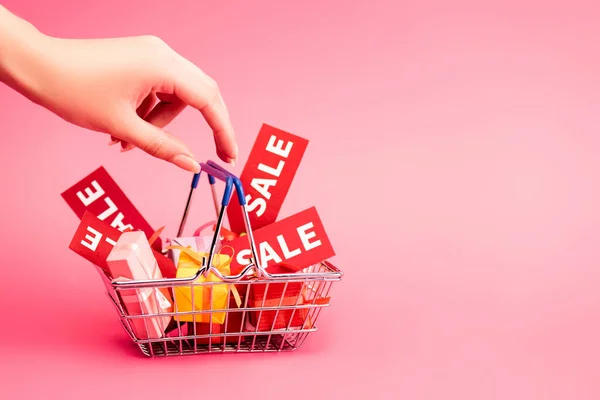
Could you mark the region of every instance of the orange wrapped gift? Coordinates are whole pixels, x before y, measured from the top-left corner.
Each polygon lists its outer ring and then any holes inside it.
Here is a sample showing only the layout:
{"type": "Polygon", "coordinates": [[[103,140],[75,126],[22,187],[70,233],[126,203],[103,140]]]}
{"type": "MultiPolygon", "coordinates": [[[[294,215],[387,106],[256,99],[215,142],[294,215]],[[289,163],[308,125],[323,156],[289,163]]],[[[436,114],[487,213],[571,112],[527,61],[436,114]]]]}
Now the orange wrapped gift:
{"type": "MultiPolygon", "coordinates": [[[[235,345],[240,341],[240,335],[243,336],[241,340],[243,342],[245,338],[242,334],[243,331],[242,326],[243,311],[239,311],[235,300],[232,295],[230,299],[229,309],[227,313],[226,319],[223,324],[220,324],[213,322],[211,332],[210,329],[210,323],[196,323],[196,335],[206,335],[210,332],[214,335],[231,334],[241,334],[239,335],[223,336],[213,336],[211,343],[214,344],[223,344],[225,339],[225,343],[235,345]]],[[[198,344],[209,344],[208,338],[198,339],[198,344]]],[[[246,317],[248,319],[249,312],[246,317]]],[[[189,326],[193,326],[191,322],[189,326]]]]}

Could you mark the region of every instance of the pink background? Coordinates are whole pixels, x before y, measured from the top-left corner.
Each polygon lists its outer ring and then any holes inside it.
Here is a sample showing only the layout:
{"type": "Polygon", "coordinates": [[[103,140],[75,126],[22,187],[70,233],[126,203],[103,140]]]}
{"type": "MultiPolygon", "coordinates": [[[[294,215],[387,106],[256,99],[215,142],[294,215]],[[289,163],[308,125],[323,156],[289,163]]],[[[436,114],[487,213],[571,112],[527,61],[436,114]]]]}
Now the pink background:
{"type": "MultiPolygon", "coordinates": [[[[73,127],[4,87],[0,88],[2,194],[0,204],[1,281],[0,398],[184,398],[214,395],[220,398],[545,399],[598,399],[600,395],[600,275],[599,104],[600,79],[599,8],[596,2],[505,1],[493,6],[490,1],[329,1],[305,2],[251,1],[66,1],[4,0],[4,4],[49,34],[68,37],[101,37],[155,33],[218,80],[233,117],[243,162],[263,121],[311,140],[308,150],[280,215],[285,216],[316,205],[338,254],[332,261],[345,271],[345,279],[334,292],[333,306],[322,314],[320,328],[297,353],[182,357],[145,359],[124,333],[95,270],[67,248],[78,221],[59,194],[100,165],[104,165],[155,228],[166,223],[168,234],[174,234],[184,203],[190,175],[137,151],[120,155],[105,136],[73,127]]],[[[169,127],[204,158],[216,158],[209,130],[199,114],[188,110],[169,127]]],[[[189,224],[201,224],[213,215],[207,189],[196,200],[189,224]]]]}

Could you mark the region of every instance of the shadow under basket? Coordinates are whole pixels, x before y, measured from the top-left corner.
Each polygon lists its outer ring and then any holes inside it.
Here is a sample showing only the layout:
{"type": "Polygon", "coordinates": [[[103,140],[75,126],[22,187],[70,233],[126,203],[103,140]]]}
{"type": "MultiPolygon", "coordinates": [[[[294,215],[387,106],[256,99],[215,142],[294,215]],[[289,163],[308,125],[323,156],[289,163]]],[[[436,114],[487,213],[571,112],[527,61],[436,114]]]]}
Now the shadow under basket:
{"type": "Polygon", "coordinates": [[[149,357],[216,353],[267,352],[290,351],[300,348],[310,333],[317,331],[316,324],[322,309],[330,306],[332,284],[341,280],[342,272],[327,261],[305,269],[289,279],[245,278],[234,283],[212,282],[161,283],[150,287],[120,287],[105,277],[107,292],[117,311],[124,329],[145,355],[149,357]],[[132,297],[138,301],[131,301],[132,297]]]}

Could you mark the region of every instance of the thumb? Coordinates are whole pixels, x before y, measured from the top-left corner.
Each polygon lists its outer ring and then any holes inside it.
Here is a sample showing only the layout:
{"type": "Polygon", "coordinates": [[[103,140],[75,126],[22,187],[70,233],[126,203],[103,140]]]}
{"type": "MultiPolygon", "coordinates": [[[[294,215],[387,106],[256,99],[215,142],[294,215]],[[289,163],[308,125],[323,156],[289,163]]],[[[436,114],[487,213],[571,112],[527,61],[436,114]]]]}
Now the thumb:
{"type": "Polygon", "coordinates": [[[196,173],[200,171],[200,167],[198,163],[187,145],[178,138],[158,127],[140,118],[136,115],[127,118],[118,137],[123,140],[140,149],[154,157],[167,161],[185,170],[196,173]]]}

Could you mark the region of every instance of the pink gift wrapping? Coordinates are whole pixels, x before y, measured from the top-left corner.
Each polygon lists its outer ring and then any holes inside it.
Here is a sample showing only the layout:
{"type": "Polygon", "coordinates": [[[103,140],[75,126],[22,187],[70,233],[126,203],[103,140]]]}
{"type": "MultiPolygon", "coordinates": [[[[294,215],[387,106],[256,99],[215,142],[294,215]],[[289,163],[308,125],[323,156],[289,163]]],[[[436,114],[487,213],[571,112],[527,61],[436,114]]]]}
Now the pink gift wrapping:
{"type": "MultiPolygon", "coordinates": [[[[173,308],[171,296],[167,288],[158,289],[152,288],[122,290],[118,292],[129,316],[144,316],[140,318],[128,318],[137,339],[155,339],[164,337],[164,333],[171,319],[171,316],[158,316],[154,314],[165,313],[171,313],[173,308]]],[[[107,258],[107,264],[111,274],[117,281],[148,279],[161,279],[162,275],[144,232],[138,231],[123,233],[107,258]]]]}
{"type": "MultiPolygon", "coordinates": [[[[145,316],[141,318],[133,318],[129,319],[134,333],[137,339],[156,339],[164,337],[164,333],[172,317],[170,316],[154,316],[150,317],[145,315],[158,314],[162,312],[172,312],[172,305],[168,298],[164,295],[164,291],[156,289],[136,289],[132,290],[123,290],[119,292],[128,316],[145,316]]],[[[117,281],[129,280],[125,278],[118,278],[117,281]]]]}
{"type": "Polygon", "coordinates": [[[149,279],[157,274],[162,278],[157,262],[153,254],[145,234],[141,231],[131,231],[122,233],[120,237],[108,256],[107,259],[108,268],[113,279],[121,277],[136,280],[145,279],[149,279]]]}
{"type": "MultiPolygon", "coordinates": [[[[213,237],[211,236],[195,236],[193,237],[185,237],[175,238],[170,240],[171,245],[186,247],[191,247],[195,251],[199,252],[208,253],[209,252],[213,237]]],[[[171,258],[176,266],[178,265],[180,250],[176,249],[168,249],[168,257],[171,258]]],[[[220,243],[218,239],[217,244],[217,250],[220,243]]]]}

